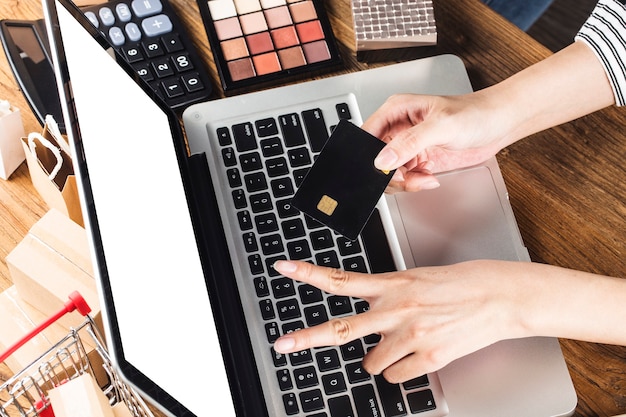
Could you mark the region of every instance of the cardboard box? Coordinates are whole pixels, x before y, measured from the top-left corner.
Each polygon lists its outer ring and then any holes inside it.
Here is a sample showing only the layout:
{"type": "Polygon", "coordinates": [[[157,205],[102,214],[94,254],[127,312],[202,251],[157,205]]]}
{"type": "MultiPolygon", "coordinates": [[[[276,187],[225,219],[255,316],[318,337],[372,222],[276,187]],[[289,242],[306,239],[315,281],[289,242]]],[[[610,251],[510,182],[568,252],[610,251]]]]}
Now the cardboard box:
{"type": "MultiPolygon", "coordinates": [[[[102,326],[98,295],[88,248],[85,230],[55,209],[50,209],[31,229],[21,242],[9,254],[6,259],[13,282],[21,298],[48,317],[58,312],[73,291],[79,291],[92,309],[91,316],[102,331],[102,326]]],[[[75,310],[59,319],[57,323],[68,330],[81,324],[85,318],[75,310]]]]}
{"type": "MultiPolygon", "coordinates": [[[[0,337],[0,351],[4,351],[20,340],[46,318],[42,313],[20,299],[15,285],[0,293],[0,337]]],[[[37,359],[51,348],[53,344],[65,337],[68,331],[57,325],[52,325],[41,333],[30,340],[6,359],[5,363],[13,373],[17,373],[37,359]]]]}
{"type": "Polygon", "coordinates": [[[64,384],[50,390],[48,394],[52,408],[56,417],[115,417],[111,406],[108,399],[89,374],[84,374],[64,384]]]}
{"type": "Polygon", "coordinates": [[[20,140],[24,135],[24,129],[19,109],[10,106],[8,102],[0,100],[0,178],[7,180],[11,174],[15,171],[24,160],[25,156],[20,140]]]}
{"type": "Polygon", "coordinates": [[[125,402],[117,402],[113,407],[114,416],[117,417],[133,417],[133,416],[125,402]]]}

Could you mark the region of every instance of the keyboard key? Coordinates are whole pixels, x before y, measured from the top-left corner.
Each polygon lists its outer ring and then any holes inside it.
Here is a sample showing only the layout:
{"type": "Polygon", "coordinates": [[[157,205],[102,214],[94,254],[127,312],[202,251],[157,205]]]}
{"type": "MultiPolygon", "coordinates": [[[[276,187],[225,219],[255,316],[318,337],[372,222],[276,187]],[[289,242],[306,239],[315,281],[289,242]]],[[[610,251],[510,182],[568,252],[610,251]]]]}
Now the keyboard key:
{"type": "Polygon", "coordinates": [[[284,115],[279,116],[278,121],[283,137],[284,142],[287,147],[292,147],[300,145],[304,145],[306,143],[299,116],[295,112],[290,114],[284,115]]]}
{"type": "Polygon", "coordinates": [[[247,233],[246,233],[242,236],[246,252],[249,253],[256,252],[258,249],[258,245],[256,239],[255,234],[251,232],[247,233]]]}
{"type": "Polygon", "coordinates": [[[300,296],[300,299],[303,304],[309,304],[317,302],[321,302],[323,299],[322,291],[315,287],[309,284],[303,284],[298,287],[298,291],[300,296]]]}
{"type": "Polygon", "coordinates": [[[231,145],[232,143],[230,132],[227,127],[221,127],[216,130],[216,134],[220,145],[223,146],[231,145]]]}
{"type": "Polygon", "coordinates": [[[295,216],[300,214],[298,209],[291,205],[291,197],[286,199],[278,200],[276,204],[277,204],[277,209],[279,217],[283,219],[295,216]]]}
{"type": "Polygon", "coordinates": [[[322,376],[322,385],[326,394],[328,395],[332,395],[348,391],[347,389],[345,378],[343,374],[339,372],[336,373],[330,374],[322,376]]]}
{"type": "Polygon", "coordinates": [[[304,310],[304,315],[308,326],[310,327],[321,324],[328,321],[328,316],[326,312],[326,309],[324,305],[319,304],[314,306],[306,307],[304,310]]]}
{"type": "Polygon", "coordinates": [[[260,234],[265,234],[277,231],[278,229],[278,223],[276,217],[274,213],[265,213],[254,217],[255,222],[257,229],[260,234]]]}
{"type": "Polygon", "coordinates": [[[374,378],[376,382],[377,389],[380,396],[382,406],[386,417],[398,417],[405,416],[408,414],[399,385],[390,383],[381,375],[376,375],[374,378]]]}
{"type": "Polygon", "coordinates": [[[352,118],[351,113],[349,107],[347,103],[337,103],[336,108],[337,114],[340,119],[350,119],[352,118]]]}
{"type": "Polygon", "coordinates": [[[435,409],[436,407],[435,401],[431,390],[425,390],[409,393],[407,396],[407,400],[409,404],[409,407],[412,413],[417,413],[435,409]]]}
{"type": "Polygon", "coordinates": [[[293,384],[292,379],[290,373],[288,369],[283,369],[276,372],[279,385],[279,388],[283,391],[289,390],[293,389],[293,384]]]}
{"type": "Polygon", "coordinates": [[[272,348],[270,348],[273,360],[274,365],[275,367],[279,367],[286,366],[287,364],[287,356],[283,354],[277,352],[272,348]]]}
{"type": "Polygon", "coordinates": [[[300,260],[305,259],[311,257],[311,253],[308,241],[303,239],[303,240],[292,241],[287,243],[287,248],[289,255],[290,259],[295,260],[300,260]]]}
{"type": "Polygon", "coordinates": [[[284,154],[283,153],[283,149],[281,141],[278,137],[274,137],[266,139],[260,141],[262,153],[266,157],[270,157],[284,154]]]}
{"type": "Polygon", "coordinates": [[[252,281],[254,282],[255,290],[256,294],[258,298],[269,296],[270,294],[269,285],[268,287],[267,279],[264,277],[257,277],[252,281]]]}
{"type": "Polygon", "coordinates": [[[282,237],[278,234],[271,234],[273,235],[262,236],[260,239],[260,244],[264,255],[271,255],[279,253],[283,251],[284,247],[282,241],[282,237]]]}
{"type": "Polygon", "coordinates": [[[356,417],[352,408],[349,396],[339,396],[341,397],[330,398],[328,401],[328,405],[330,412],[331,417],[356,417]]]}
{"type": "Polygon", "coordinates": [[[278,325],[276,322],[271,322],[266,324],[265,325],[265,329],[268,343],[273,343],[277,340],[280,335],[278,325]]]}
{"type": "Polygon", "coordinates": [[[355,272],[368,273],[366,265],[365,260],[361,255],[356,257],[348,258],[344,259],[342,263],[345,270],[355,272]]]}
{"type": "Polygon", "coordinates": [[[254,134],[253,128],[251,123],[247,122],[247,123],[236,124],[232,126],[233,134],[237,150],[240,152],[244,152],[256,149],[257,147],[257,143],[256,138],[254,134]]]}
{"type": "Polygon", "coordinates": [[[333,268],[339,268],[340,266],[339,260],[337,254],[333,251],[326,251],[328,252],[319,253],[315,255],[316,263],[318,265],[333,268]]]}
{"type": "Polygon", "coordinates": [[[291,178],[287,177],[283,177],[275,180],[270,181],[270,186],[272,189],[272,194],[277,198],[286,197],[290,196],[294,194],[293,185],[291,178]]]}
{"type": "Polygon", "coordinates": [[[307,110],[302,113],[302,117],[312,151],[317,152],[321,151],[329,136],[327,128],[321,109],[317,109],[307,110]]]}
{"type": "Polygon", "coordinates": [[[274,297],[278,299],[283,298],[294,296],[296,294],[294,282],[289,278],[284,277],[280,277],[275,279],[271,281],[271,287],[274,297]]]}
{"type": "Polygon", "coordinates": [[[315,356],[316,357],[316,361],[321,372],[339,369],[341,366],[341,364],[338,353],[335,349],[328,349],[328,350],[317,352],[315,356]]]}
{"type": "Polygon", "coordinates": [[[239,226],[242,231],[250,230],[252,227],[252,223],[250,214],[248,210],[244,210],[237,213],[238,220],[239,226]]]}
{"type": "Polygon", "coordinates": [[[301,317],[301,312],[299,306],[298,300],[294,298],[285,300],[278,301],[276,307],[279,317],[283,321],[292,320],[301,317]]]}
{"type": "Polygon", "coordinates": [[[345,296],[329,296],[327,301],[331,315],[335,316],[347,314],[352,312],[352,306],[349,297],[345,296]]]}
{"type": "Polygon", "coordinates": [[[231,188],[233,188],[240,187],[242,184],[240,174],[238,169],[236,168],[231,168],[226,171],[229,184],[231,188]]]}
{"type": "Polygon", "coordinates": [[[302,406],[303,412],[310,412],[319,410],[324,408],[324,403],[322,394],[320,390],[316,388],[316,390],[309,391],[300,393],[300,399],[302,406]]]}
{"type": "Polygon", "coordinates": [[[269,193],[265,192],[264,193],[256,194],[250,196],[250,202],[253,213],[259,213],[271,210],[272,208],[272,202],[269,193]]]}
{"type": "Polygon", "coordinates": [[[300,389],[310,388],[319,384],[319,382],[315,368],[312,366],[307,366],[309,367],[295,369],[293,372],[294,374],[294,379],[297,387],[300,389]]]}
{"type": "Polygon", "coordinates": [[[258,136],[261,137],[273,136],[278,134],[278,127],[276,122],[274,118],[266,118],[259,120],[255,121],[255,128],[256,126],[258,136]]]}
{"type": "Polygon", "coordinates": [[[251,273],[254,275],[258,275],[263,273],[264,271],[261,257],[257,254],[256,254],[248,256],[248,261],[251,273]]]}
{"type": "Polygon", "coordinates": [[[339,253],[343,256],[353,255],[361,252],[361,247],[358,240],[351,240],[341,236],[336,240],[339,248],[339,253]]]}
{"type": "Polygon", "coordinates": [[[424,387],[429,385],[429,380],[427,375],[422,375],[422,376],[414,378],[410,380],[403,383],[403,387],[407,390],[413,390],[415,389],[424,387]]]}
{"type": "Polygon", "coordinates": [[[241,166],[242,172],[249,172],[258,170],[262,168],[262,163],[260,154],[257,152],[251,152],[240,155],[239,159],[241,166]]]}
{"type": "Polygon", "coordinates": [[[299,410],[297,401],[296,396],[294,393],[290,393],[283,395],[283,402],[285,409],[285,411],[287,415],[291,415],[298,414],[299,410]]]}
{"type": "Polygon", "coordinates": [[[260,172],[254,172],[256,173],[248,174],[244,175],[244,183],[248,192],[252,193],[264,190],[268,188],[264,173],[260,172]]]}
{"type": "Polygon", "coordinates": [[[317,251],[320,250],[329,248],[333,246],[334,244],[331,231],[328,229],[323,229],[325,230],[320,230],[312,232],[310,236],[312,243],[313,249],[317,251]]]}
{"type": "Polygon", "coordinates": [[[298,366],[313,362],[312,361],[311,350],[303,350],[305,351],[296,352],[289,354],[289,358],[292,365],[293,366],[298,366]]]}
{"type": "Polygon", "coordinates": [[[356,386],[352,390],[354,400],[357,414],[360,417],[372,416],[373,417],[382,415],[376,397],[374,389],[371,385],[356,386]]]}
{"type": "Polygon", "coordinates": [[[297,148],[289,150],[288,153],[289,162],[292,168],[296,168],[304,166],[307,166],[311,164],[311,160],[309,152],[307,148],[301,147],[302,148],[297,148]]]}
{"type": "Polygon", "coordinates": [[[371,379],[370,374],[365,371],[362,366],[361,361],[353,363],[348,363],[345,367],[349,382],[353,384],[363,382],[371,379]]]}
{"type": "Polygon", "coordinates": [[[272,178],[289,174],[289,169],[287,161],[284,157],[277,157],[279,158],[274,158],[266,160],[266,167],[268,176],[272,178]]]}
{"type": "Polygon", "coordinates": [[[233,148],[232,147],[229,147],[222,149],[222,158],[225,166],[227,167],[231,167],[237,165],[237,161],[235,157],[235,153],[233,148]]]}
{"type": "Polygon", "coordinates": [[[350,361],[358,359],[362,359],[365,353],[360,339],[357,339],[341,346],[340,349],[342,354],[343,360],[350,361]]]}
{"type": "Polygon", "coordinates": [[[270,320],[275,318],[275,313],[272,301],[269,299],[264,299],[259,302],[259,306],[260,308],[261,314],[264,320],[270,320]]]}
{"type": "Polygon", "coordinates": [[[294,218],[282,222],[281,225],[284,237],[288,240],[303,237],[305,234],[305,230],[303,222],[300,218],[294,218]]]}
{"type": "Polygon", "coordinates": [[[308,172],[309,168],[305,168],[299,169],[293,171],[293,177],[296,187],[299,187],[304,179],[304,178],[308,172]]]}

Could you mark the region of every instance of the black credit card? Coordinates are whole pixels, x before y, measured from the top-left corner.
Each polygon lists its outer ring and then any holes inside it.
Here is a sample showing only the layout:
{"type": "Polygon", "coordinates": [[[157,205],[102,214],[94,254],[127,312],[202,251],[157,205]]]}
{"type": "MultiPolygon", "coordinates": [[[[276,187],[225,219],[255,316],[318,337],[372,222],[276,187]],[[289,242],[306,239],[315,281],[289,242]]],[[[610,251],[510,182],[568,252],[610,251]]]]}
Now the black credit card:
{"type": "Polygon", "coordinates": [[[351,240],[357,239],[393,175],[394,171],[383,172],[374,167],[374,159],[386,144],[382,141],[346,120],[341,120],[332,133],[292,199],[292,205],[301,211],[351,240]]]}

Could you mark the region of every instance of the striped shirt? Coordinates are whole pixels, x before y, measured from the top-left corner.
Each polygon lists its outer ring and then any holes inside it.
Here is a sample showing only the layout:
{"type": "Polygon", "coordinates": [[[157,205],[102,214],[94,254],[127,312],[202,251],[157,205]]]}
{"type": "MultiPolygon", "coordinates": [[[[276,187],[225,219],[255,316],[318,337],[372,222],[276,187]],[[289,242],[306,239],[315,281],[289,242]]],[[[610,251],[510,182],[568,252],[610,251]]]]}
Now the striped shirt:
{"type": "Polygon", "coordinates": [[[603,66],[612,87],[617,106],[626,106],[626,0],[599,0],[593,11],[576,36],[574,40],[585,42],[596,54],[603,66]]]}

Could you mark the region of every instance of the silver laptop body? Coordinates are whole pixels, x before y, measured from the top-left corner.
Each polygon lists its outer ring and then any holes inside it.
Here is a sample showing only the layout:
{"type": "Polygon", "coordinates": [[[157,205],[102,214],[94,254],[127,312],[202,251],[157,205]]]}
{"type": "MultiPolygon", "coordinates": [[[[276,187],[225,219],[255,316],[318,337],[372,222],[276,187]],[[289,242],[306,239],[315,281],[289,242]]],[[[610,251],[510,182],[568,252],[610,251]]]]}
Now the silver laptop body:
{"type": "MultiPolygon", "coordinates": [[[[43,0],[68,131],[72,145],[111,353],[122,376],[169,415],[330,416],[329,408],[349,405],[353,415],[411,415],[426,391],[430,391],[422,416],[558,416],[572,414],[577,399],[557,339],[534,338],[501,342],[456,361],[428,378],[428,388],[393,388],[402,394],[394,403],[386,402],[379,390],[384,382],[374,376],[335,392],[336,383],[360,373],[358,357],[349,357],[357,345],[333,351],[317,349],[284,359],[270,350],[272,336],[296,328],[321,313],[304,302],[293,304],[291,292],[313,293],[279,279],[270,269],[272,258],[299,256],[311,244],[308,260],[326,262],[329,248],[315,249],[327,234],[301,216],[266,210],[265,203],[288,210],[288,197],[263,194],[286,185],[269,178],[265,188],[248,190],[259,184],[254,163],[267,168],[276,142],[273,138],[254,149],[262,160],[219,135],[245,131],[247,126],[264,129],[271,117],[283,124],[309,110],[323,114],[329,128],[346,114],[335,110],[338,103],[348,108],[353,122],[359,124],[391,94],[399,92],[434,94],[459,94],[472,91],[462,62],[454,56],[441,56],[203,103],[188,108],[183,115],[186,144],[176,116],[133,78],[131,69],[126,67],[67,0],[43,0]],[[319,363],[331,362],[336,354],[341,369],[350,365],[355,374],[338,375],[339,369],[317,369],[319,363]],[[374,387],[369,409],[355,398],[365,385],[374,387]],[[305,238],[288,236],[300,223],[307,226],[305,238]],[[281,385],[290,378],[291,389],[281,385]]],[[[376,224],[369,233],[384,244],[378,248],[360,237],[359,247],[344,244],[336,261],[342,266],[375,272],[374,259],[385,267],[403,268],[485,258],[528,261],[496,162],[495,158],[480,166],[441,175],[442,186],[437,191],[386,196],[378,203],[376,224]]],[[[302,164],[304,143],[297,152],[285,153],[289,179],[307,167],[302,164]]],[[[359,300],[334,300],[351,315],[360,310],[359,300]]],[[[328,293],[321,304],[330,303],[328,293]]]]}

